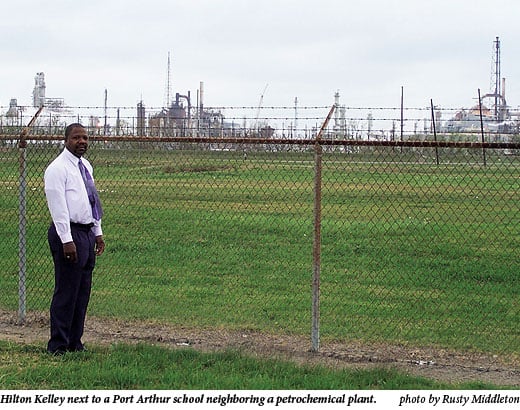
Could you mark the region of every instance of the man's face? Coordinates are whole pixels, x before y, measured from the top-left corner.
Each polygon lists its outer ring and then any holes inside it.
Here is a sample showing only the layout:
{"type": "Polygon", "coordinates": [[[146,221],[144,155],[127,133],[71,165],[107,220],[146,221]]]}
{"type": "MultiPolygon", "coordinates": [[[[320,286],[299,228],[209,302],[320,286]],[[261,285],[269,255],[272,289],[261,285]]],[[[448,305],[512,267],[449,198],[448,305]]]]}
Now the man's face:
{"type": "Polygon", "coordinates": [[[87,150],[88,146],[88,135],[86,129],[81,127],[74,127],[65,141],[65,147],[72,153],[78,157],[84,155],[87,150]]]}

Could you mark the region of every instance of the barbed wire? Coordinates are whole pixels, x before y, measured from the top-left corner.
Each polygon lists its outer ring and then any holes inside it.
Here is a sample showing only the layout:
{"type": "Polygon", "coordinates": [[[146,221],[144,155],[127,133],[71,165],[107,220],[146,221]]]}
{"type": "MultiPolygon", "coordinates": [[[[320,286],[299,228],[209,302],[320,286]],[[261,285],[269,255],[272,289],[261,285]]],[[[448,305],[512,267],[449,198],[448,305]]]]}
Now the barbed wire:
{"type": "MultiPolygon", "coordinates": [[[[326,106],[262,106],[216,106],[204,105],[204,110],[294,110],[326,110],[330,109],[332,105],[326,106]]],[[[415,107],[377,106],[352,106],[338,105],[337,107],[347,110],[358,111],[426,111],[430,111],[431,107],[415,107]]],[[[112,105],[108,106],[97,105],[75,106],[62,106],[61,109],[66,110],[137,110],[137,104],[133,106],[116,106],[112,105]]],[[[471,110],[471,107],[462,108],[444,107],[436,105],[434,108],[443,111],[451,111],[456,112],[464,110],[471,110]]],[[[158,111],[165,109],[172,108],[165,106],[149,106],[143,105],[147,110],[158,111]]],[[[31,105],[17,105],[15,108],[23,111],[27,111],[38,108],[31,105]]],[[[11,107],[0,105],[0,111],[7,111],[11,107]]],[[[197,109],[197,106],[192,104],[191,109],[197,109]]],[[[50,105],[44,108],[52,108],[50,105]]]]}

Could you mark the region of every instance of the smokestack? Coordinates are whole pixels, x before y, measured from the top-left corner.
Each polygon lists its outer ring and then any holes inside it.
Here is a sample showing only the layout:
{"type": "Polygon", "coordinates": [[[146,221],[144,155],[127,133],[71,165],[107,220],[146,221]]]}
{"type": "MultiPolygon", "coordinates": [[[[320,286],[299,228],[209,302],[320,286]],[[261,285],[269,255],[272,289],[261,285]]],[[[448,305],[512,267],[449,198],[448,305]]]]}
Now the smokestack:
{"type": "Polygon", "coordinates": [[[145,107],[142,100],[137,104],[137,132],[138,136],[144,136],[145,134],[145,116],[146,114],[145,107]]]}
{"type": "Polygon", "coordinates": [[[200,106],[200,110],[202,113],[203,108],[203,104],[204,88],[204,84],[201,80],[200,85],[200,102],[199,100],[200,106]]]}
{"type": "Polygon", "coordinates": [[[505,95],[506,97],[505,89],[505,85],[506,79],[504,78],[502,78],[502,89],[501,87],[502,93],[502,97],[505,102],[505,95]]]}

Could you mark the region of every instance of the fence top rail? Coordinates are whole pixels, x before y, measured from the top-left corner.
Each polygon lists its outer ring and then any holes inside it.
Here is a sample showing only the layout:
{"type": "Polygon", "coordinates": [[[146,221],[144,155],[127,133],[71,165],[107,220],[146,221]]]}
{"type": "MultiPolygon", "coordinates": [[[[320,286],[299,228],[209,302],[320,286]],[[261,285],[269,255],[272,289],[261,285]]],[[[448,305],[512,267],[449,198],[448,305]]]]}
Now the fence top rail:
{"type": "MultiPolygon", "coordinates": [[[[345,139],[331,139],[323,138],[317,139],[269,138],[245,137],[221,137],[217,136],[211,137],[206,136],[202,137],[142,137],[129,135],[117,136],[94,135],[89,137],[91,141],[112,142],[145,142],[168,143],[202,143],[225,144],[250,144],[303,145],[311,145],[318,144],[326,146],[357,146],[390,147],[449,148],[490,149],[520,149],[520,142],[469,142],[443,141],[397,140],[367,140],[345,139]]],[[[63,141],[63,135],[28,135],[25,137],[28,141],[63,141]]],[[[10,135],[0,134],[0,141],[17,141],[17,137],[10,135]]]]}

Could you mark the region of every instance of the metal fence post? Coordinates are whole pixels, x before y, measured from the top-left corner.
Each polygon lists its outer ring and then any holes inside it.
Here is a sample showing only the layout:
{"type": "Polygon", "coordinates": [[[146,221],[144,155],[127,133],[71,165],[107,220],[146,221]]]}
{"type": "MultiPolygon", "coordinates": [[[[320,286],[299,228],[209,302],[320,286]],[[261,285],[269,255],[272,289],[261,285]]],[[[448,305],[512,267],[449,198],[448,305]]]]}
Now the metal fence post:
{"type": "Polygon", "coordinates": [[[41,106],[30,121],[28,125],[21,132],[18,145],[19,149],[19,284],[18,288],[19,296],[18,323],[24,325],[26,318],[26,250],[26,225],[27,221],[26,216],[27,169],[26,158],[26,149],[27,143],[26,139],[29,129],[34,123],[44,107],[41,106]]]}
{"type": "Polygon", "coordinates": [[[329,113],[316,137],[315,146],[315,164],[314,187],[314,226],[313,249],[313,268],[312,291],[312,329],[311,333],[312,351],[317,352],[319,348],[320,337],[319,332],[320,304],[320,285],[321,263],[321,199],[322,177],[322,149],[321,139],[323,132],[326,128],[335,109],[335,105],[330,108],[329,113]]]}
{"type": "Polygon", "coordinates": [[[480,91],[480,89],[478,89],[479,109],[480,122],[481,136],[481,141],[483,145],[482,148],[483,161],[483,165],[486,166],[486,151],[484,145],[485,141],[484,134],[484,130],[482,112],[482,101],[480,91]]]}
{"type": "Polygon", "coordinates": [[[23,131],[19,144],[19,230],[19,272],[18,297],[19,301],[18,318],[18,323],[21,324],[25,323],[26,315],[26,147],[25,134],[23,131]]]}
{"type": "Polygon", "coordinates": [[[319,351],[319,313],[320,291],[321,250],[321,178],[322,156],[322,145],[316,140],[315,147],[315,159],[314,192],[314,228],[313,251],[313,268],[312,291],[312,351],[319,351]]]}

